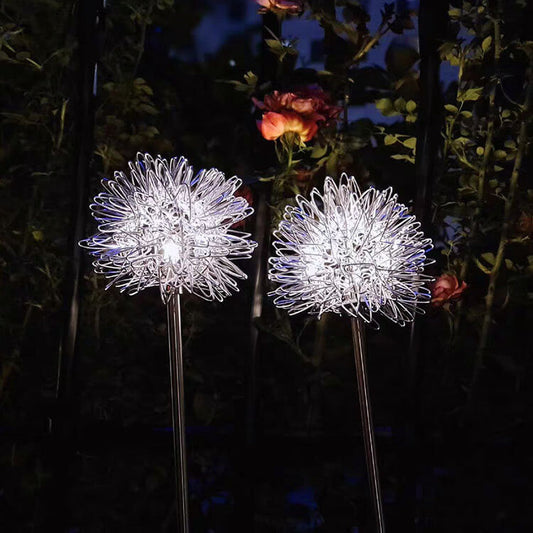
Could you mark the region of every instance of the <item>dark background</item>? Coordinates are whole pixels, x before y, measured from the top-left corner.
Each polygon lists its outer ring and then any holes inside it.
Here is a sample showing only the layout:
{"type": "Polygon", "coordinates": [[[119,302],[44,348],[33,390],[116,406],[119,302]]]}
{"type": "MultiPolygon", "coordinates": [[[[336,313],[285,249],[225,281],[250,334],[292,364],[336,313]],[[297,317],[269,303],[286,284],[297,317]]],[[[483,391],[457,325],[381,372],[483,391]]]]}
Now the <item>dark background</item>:
{"type": "MultiPolygon", "coordinates": [[[[258,114],[248,96],[229,82],[253,70],[266,85],[261,94],[317,79],[316,70],[334,67],[348,45],[332,40],[331,29],[303,16],[280,21],[272,13],[262,16],[253,1],[109,1],[103,11],[92,10],[93,2],[5,1],[1,3],[0,93],[2,101],[0,149],[0,330],[0,531],[138,532],[174,531],[173,474],[169,397],[166,313],[156,289],[131,297],[120,294],[91,273],[90,260],[72,244],[96,230],[88,216],[89,199],[99,190],[99,179],[127,166],[138,150],[166,156],[185,155],[198,168],[216,166],[230,176],[237,173],[252,190],[254,207],[273,186],[259,179],[280,172],[272,143],[262,139],[255,125],[258,114]],[[281,31],[286,38],[298,37],[301,56],[281,68],[262,41],[266,28],[281,31]],[[72,301],[80,309],[78,329],[66,323],[72,301]],[[95,97],[91,95],[95,61],[99,64],[95,97]],[[79,292],[71,292],[77,274],[81,276],[79,292]],[[78,342],[70,348],[68,336],[76,332],[78,342]]],[[[191,532],[372,532],[349,321],[333,315],[321,321],[278,313],[265,293],[262,317],[251,321],[252,282],[247,280],[236,295],[219,305],[184,296],[183,307],[191,532]],[[257,367],[252,368],[251,332],[258,327],[257,367]]],[[[411,330],[383,322],[379,330],[368,328],[368,365],[387,525],[390,532],[527,532],[533,527],[531,505],[533,458],[529,435],[531,419],[531,272],[527,270],[532,228],[518,225],[522,213],[531,218],[530,162],[526,152],[512,224],[524,239],[511,246],[511,264],[501,275],[480,377],[472,387],[488,277],[473,266],[461,304],[451,302],[445,309],[432,307],[417,322],[414,348],[410,342],[411,330]],[[459,335],[449,328],[461,311],[465,320],[459,335]]],[[[356,140],[334,169],[358,175],[364,184],[392,185],[405,203],[415,206],[436,242],[434,276],[446,271],[444,216],[436,215],[430,206],[452,201],[462,185],[456,167],[442,159],[443,102],[451,102],[457,88],[458,65],[442,64],[436,100],[428,99],[440,57],[424,67],[409,60],[417,41],[425,8],[426,47],[484,37],[487,27],[479,23],[472,36],[446,13],[463,4],[398,2],[393,8],[413,21],[389,33],[353,71],[347,136],[356,140]],[[375,124],[392,134],[418,135],[429,130],[430,166],[424,166],[418,149],[416,166],[389,156],[406,150],[385,145],[374,129],[375,124]],[[396,98],[399,91],[422,107],[416,124],[381,114],[374,103],[378,98],[396,98]]],[[[517,131],[523,118],[508,99],[522,102],[527,62],[516,47],[501,59],[496,107],[516,111],[505,131],[517,131]]],[[[487,201],[479,238],[470,248],[453,249],[457,259],[496,250],[504,209],[487,201]]],[[[473,2],[499,13],[506,37],[528,44],[531,6],[473,2]]],[[[467,82],[482,86],[492,79],[485,63],[466,72],[467,82]]],[[[371,32],[378,27],[384,2],[360,2],[369,14],[371,32]]],[[[476,207],[466,198],[451,216],[469,217],[476,207]]],[[[481,106],[479,122],[463,135],[474,139],[486,130],[481,106]]],[[[268,213],[268,225],[288,200],[284,196],[268,213]]],[[[340,86],[330,79],[328,88],[336,100],[343,100],[340,86]]],[[[307,12],[331,9],[327,2],[311,2],[307,12]]],[[[257,235],[257,216],[244,229],[257,235]]],[[[253,279],[255,262],[243,266],[253,279]]],[[[499,190],[506,195],[510,171],[499,190]]]]}

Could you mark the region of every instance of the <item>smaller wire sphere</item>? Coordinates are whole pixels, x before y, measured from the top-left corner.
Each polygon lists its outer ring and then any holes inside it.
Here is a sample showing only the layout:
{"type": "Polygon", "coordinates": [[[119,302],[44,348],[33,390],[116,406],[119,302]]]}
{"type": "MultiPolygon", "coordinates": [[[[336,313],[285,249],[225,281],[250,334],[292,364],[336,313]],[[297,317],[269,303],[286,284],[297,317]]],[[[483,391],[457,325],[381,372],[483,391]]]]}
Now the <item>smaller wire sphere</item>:
{"type": "Polygon", "coordinates": [[[325,179],[323,195],[315,188],[308,199],[297,195],[296,206],[287,206],[283,218],[274,234],[275,257],[270,258],[269,279],[280,285],[270,293],[276,306],[287,309],[290,315],[305,312],[321,315],[327,311],[363,319],[367,323],[374,322],[378,313],[401,325],[413,320],[419,304],[430,302],[430,291],[424,285],[433,278],[423,274],[424,267],[432,262],[425,257],[432,248],[431,240],[424,237],[414,216],[409,214],[406,206],[397,202],[397,196],[391,188],[381,191],[371,188],[362,193],[354,177],[342,174],[338,187],[330,176],[325,179]]]}
{"type": "Polygon", "coordinates": [[[236,281],[247,277],[231,260],[250,258],[256,243],[249,239],[250,234],[230,229],[253,212],[246,199],[234,195],[242,182],[236,177],[225,180],[224,174],[216,169],[202,170],[195,174],[185,158],[165,159],[139,153],[135,162],[129,162],[130,176],[116,171],[113,180],[102,180],[105,191],[97,195],[90,207],[93,216],[99,224],[97,234],[80,242],[80,246],[88,248],[96,259],[93,263],[96,272],[110,279],[106,289],[113,285],[130,294],[135,294],[148,287],[159,286],[165,304],[173,292],[185,290],[207,300],[222,300],[238,289],[236,281]]]}

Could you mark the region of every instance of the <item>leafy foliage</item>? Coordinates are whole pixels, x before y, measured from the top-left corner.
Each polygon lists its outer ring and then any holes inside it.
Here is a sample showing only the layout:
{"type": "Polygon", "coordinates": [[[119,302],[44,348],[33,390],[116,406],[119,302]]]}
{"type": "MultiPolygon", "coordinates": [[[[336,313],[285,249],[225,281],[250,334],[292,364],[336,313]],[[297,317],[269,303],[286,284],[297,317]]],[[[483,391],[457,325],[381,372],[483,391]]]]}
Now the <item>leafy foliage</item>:
{"type": "MultiPolygon", "coordinates": [[[[420,92],[416,49],[394,39],[385,54],[385,66],[369,65],[368,54],[392,35],[414,35],[412,16],[385,3],[376,21],[357,1],[307,1],[303,14],[282,14],[316,22],[323,28],[324,70],[299,68],[300,44],[265,16],[268,42],[255,46],[260,21],[200,61],[193,54],[194,31],[212,4],[190,0],[120,0],[109,3],[99,65],[92,186],[115,170],[121,170],[139,149],[167,156],[185,154],[197,166],[213,167],[244,177],[256,197],[263,186],[271,187],[266,220],[274,227],[285,205],[323,183],[325,175],[354,174],[362,185],[393,186],[406,201],[416,196],[414,176],[420,92]],[[263,140],[255,124],[263,113],[252,105],[277,91],[284,94],[318,84],[328,96],[327,105],[343,107],[335,121],[320,121],[315,137],[304,143],[293,131],[275,141],[263,140]],[[364,105],[382,112],[384,124],[364,117],[364,105]]],[[[442,164],[438,170],[432,217],[439,244],[436,274],[447,273],[469,284],[461,299],[434,309],[423,322],[424,372],[421,378],[419,420],[424,437],[418,460],[423,497],[418,516],[433,531],[521,530],[531,517],[520,499],[528,491],[531,455],[525,444],[531,361],[526,349],[531,303],[533,193],[527,179],[531,169],[531,43],[523,27],[528,8],[520,2],[455,1],[451,2],[449,35],[439,51],[458,79],[445,90],[442,164]]],[[[46,447],[38,439],[52,410],[74,180],[78,60],[75,27],[76,2],[5,0],[0,7],[0,91],[3,105],[0,117],[0,287],[0,408],[2,424],[0,451],[0,530],[31,531],[38,527],[51,474],[46,447]]],[[[103,281],[88,273],[83,282],[79,360],[80,435],[89,436],[80,446],[67,502],[71,525],[93,531],[149,531],[172,526],[172,505],[165,318],[157,291],[131,299],[103,290],[103,281]]],[[[357,419],[349,332],[345,321],[326,315],[318,322],[302,317],[292,318],[266,304],[256,323],[259,330],[259,458],[253,466],[257,478],[256,523],[264,532],[284,528],[343,531],[365,522],[365,507],[361,440],[354,433],[357,419]]],[[[243,292],[222,305],[206,306],[186,297],[183,310],[190,451],[191,509],[198,528],[229,531],[242,513],[248,466],[242,461],[251,286],[244,284],[243,292]]],[[[369,366],[384,483],[388,495],[401,495],[403,454],[386,429],[407,417],[401,353],[406,352],[407,332],[385,326],[380,333],[368,332],[369,366]]]]}

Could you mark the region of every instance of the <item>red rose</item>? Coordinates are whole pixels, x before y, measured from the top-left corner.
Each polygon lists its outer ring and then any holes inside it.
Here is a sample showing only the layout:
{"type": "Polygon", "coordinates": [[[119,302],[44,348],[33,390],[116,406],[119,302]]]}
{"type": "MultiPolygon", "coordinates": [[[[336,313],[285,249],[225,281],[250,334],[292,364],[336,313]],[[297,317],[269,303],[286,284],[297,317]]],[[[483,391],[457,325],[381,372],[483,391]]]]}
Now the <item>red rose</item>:
{"type": "Polygon", "coordinates": [[[339,115],[342,108],[331,104],[328,95],[320,87],[315,85],[293,92],[281,93],[277,91],[265,96],[263,101],[252,98],[256,107],[264,112],[262,121],[257,122],[264,139],[273,140],[278,138],[284,133],[290,131],[298,133],[302,141],[306,142],[314,137],[319,127],[336,119],[339,115]]]}
{"type": "Polygon", "coordinates": [[[294,92],[281,93],[277,91],[265,96],[263,102],[253,97],[252,99],[255,105],[261,110],[278,112],[285,111],[293,111],[313,120],[327,122],[334,120],[341,114],[342,107],[331,104],[329,95],[322,90],[319,86],[313,85],[294,92]]]}
{"type": "Polygon", "coordinates": [[[292,132],[298,134],[302,142],[306,142],[312,139],[318,131],[318,127],[315,121],[310,119],[306,119],[300,115],[293,112],[285,111],[280,113],[272,112],[268,112],[264,114],[261,120],[257,122],[258,127],[263,137],[267,140],[275,140],[287,133],[292,132]]]}
{"type": "Polygon", "coordinates": [[[304,108],[310,104],[313,108],[313,112],[321,116],[323,120],[327,123],[338,118],[342,110],[342,107],[329,103],[331,102],[329,94],[324,91],[321,87],[315,84],[305,87],[297,92],[297,99],[294,100],[293,107],[296,110],[298,106],[302,106],[304,108]]]}
{"type": "Polygon", "coordinates": [[[517,224],[518,230],[526,236],[533,237],[533,214],[524,212],[522,212],[520,216],[517,224]]]}
{"type": "Polygon", "coordinates": [[[300,14],[303,10],[304,4],[303,0],[256,0],[256,3],[260,6],[259,13],[263,14],[269,11],[278,14],[285,14],[296,15],[300,14]]]}
{"type": "Polygon", "coordinates": [[[460,285],[456,276],[449,274],[443,274],[431,285],[431,304],[436,307],[440,307],[448,302],[459,299],[467,287],[467,284],[463,281],[460,285]]]}

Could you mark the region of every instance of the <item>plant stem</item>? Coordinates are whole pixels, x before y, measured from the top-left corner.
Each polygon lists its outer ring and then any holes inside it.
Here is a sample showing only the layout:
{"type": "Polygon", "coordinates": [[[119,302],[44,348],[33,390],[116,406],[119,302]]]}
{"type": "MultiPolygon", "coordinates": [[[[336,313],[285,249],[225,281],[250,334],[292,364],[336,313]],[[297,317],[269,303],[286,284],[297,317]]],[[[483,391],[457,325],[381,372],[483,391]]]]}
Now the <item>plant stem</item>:
{"type": "MultiPolygon", "coordinates": [[[[481,213],[484,201],[487,172],[490,161],[493,145],[496,108],[495,104],[496,90],[498,84],[496,78],[490,88],[488,103],[488,115],[487,132],[486,136],[482,163],[479,169],[478,180],[478,187],[476,199],[476,205],[472,219],[472,225],[469,237],[469,243],[466,248],[466,252],[459,276],[460,281],[464,281],[468,275],[469,270],[472,259],[472,245],[477,237],[481,213]]],[[[501,35],[500,20],[498,19],[499,11],[493,19],[494,37],[494,73],[497,78],[501,51],[501,35]]],[[[462,301],[460,301],[457,306],[453,330],[456,336],[460,327],[464,311],[462,301]]]]}
{"type": "Polygon", "coordinates": [[[530,56],[530,63],[526,78],[527,87],[525,101],[522,111],[522,120],[517,141],[517,151],[509,186],[509,191],[505,203],[503,221],[497,253],[491,270],[486,298],[485,310],[479,342],[476,355],[472,379],[469,394],[469,401],[472,397],[474,389],[477,384],[487,345],[490,331],[497,282],[504,259],[505,250],[508,243],[512,220],[512,210],[518,187],[519,176],[523,158],[526,151],[528,139],[527,132],[527,123],[531,106],[531,99],[533,91],[533,83],[532,79],[533,69],[533,56],[530,56]]]}
{"type": "Polygon", "coordinates": [[[293,163],[293,147],[294,139],[291,139],[287,146],[287,171],[290,171],[293,163]]]}
{"type": "MultiPolygon", "coordinates": [[[[484,200],[487,171],[489,164],[493,146],[494,129],[495,121],[495,100],[497,84],[494,79],[489,95],[489,101],[487,131],[482,162],[479,172],[478,179],[478,188],[476,202],[476,206],[473,217],[472,227],[470,235],[470,243],[474,240],[477,235],[479,228],[479,220],[484,200]]],[[[497,73],[501,52],[501,41],[500,22],[496,17],[494,20],[494,65],[495,73],[497,73]]],[[[464,280],[467,274],[471,260],[472,251],[470,246],[461,270],[460,279],[464,280]]]]}
{"type": "MultiPolygon", "coordinates": [[[[495,79],[489,94],[489,121],[487,127],[487,135],[484,150],[483,158],[478,180],[478,188],[476,213],[479,217],[479,212],[483,201],[486,182],[486,176],[491,154],[493,147],[493,142],[495,119],[495,101],[497,83],[495,79]]],[[[501,43],[500,20],[494,19],[494,63],[495,73],[497,76],[497,71],[501,53],[501,43]]]]}
{"type": "MultiPolygon", "coordinates": [[[[443,153],[442,157],[445,159],[452,144],[451,141],[453,135],[453,131],[457,120],[461,113],[464,102],[461,102],[457,112],[450,122],[446,127],[446,135],[444,144],[443,149],[443,153]]],[[[457,92],[459,92],[460,88],[461,79],[459,78],[458,88],[457,92]]]]}
{"type": "Polygon", "coordinates": [[[343,103],[343,131],[347,131],[349,126],[349,120],[348,113],[350,102],[350,91],[349,82],[347,78],[344,92],[343,103]]]}
{"type": "Polygon", "coordinates": [[[361,61],[365,56],[378,42],[390,29],[390,24],[387,24],[383,21],[374,35],[357,53],[352,60],[352,66],[357,63],[361,61]]]}
{"type": "Polygon", "coordinates": [[[136,77],[144,51],[145,45],[148,22],[147,21],[151,16],[155,6],[155,2],[156,1],[152,0],[149,5],[147,9],[145,18],[143,21],[141,29],[141,35],[140,39],[138,52],[134,66],[133,73],[133,77],[136,77]]]}

